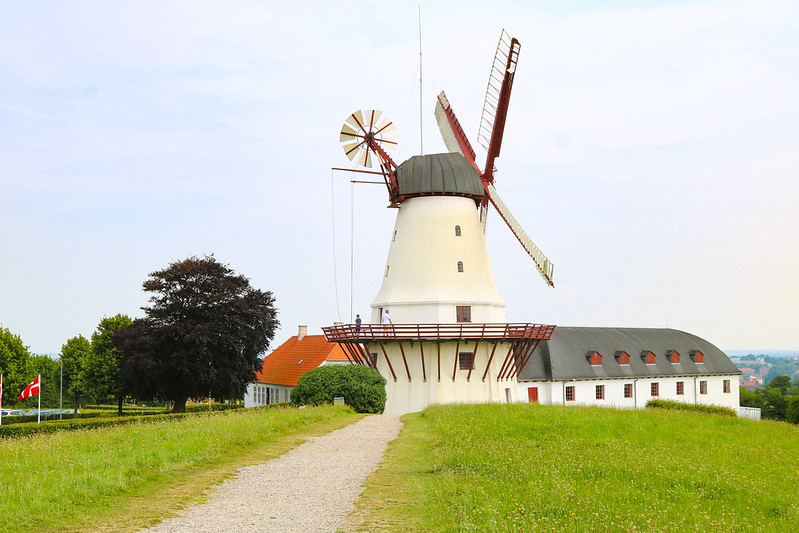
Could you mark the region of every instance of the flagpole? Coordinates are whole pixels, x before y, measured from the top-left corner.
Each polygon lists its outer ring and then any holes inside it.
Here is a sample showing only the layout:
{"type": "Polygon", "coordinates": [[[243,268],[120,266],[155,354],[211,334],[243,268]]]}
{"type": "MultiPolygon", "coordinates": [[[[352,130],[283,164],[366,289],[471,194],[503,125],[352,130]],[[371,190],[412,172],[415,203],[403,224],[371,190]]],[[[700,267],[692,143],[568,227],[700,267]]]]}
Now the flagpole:
{"type": "Polygon", "coordinates": [[[41,418],[41,404],[42,390],[41,377],[41,373],[38,374],[39,388],[38,401],[37,420],[37,424],[40,424],[41,418]]]}

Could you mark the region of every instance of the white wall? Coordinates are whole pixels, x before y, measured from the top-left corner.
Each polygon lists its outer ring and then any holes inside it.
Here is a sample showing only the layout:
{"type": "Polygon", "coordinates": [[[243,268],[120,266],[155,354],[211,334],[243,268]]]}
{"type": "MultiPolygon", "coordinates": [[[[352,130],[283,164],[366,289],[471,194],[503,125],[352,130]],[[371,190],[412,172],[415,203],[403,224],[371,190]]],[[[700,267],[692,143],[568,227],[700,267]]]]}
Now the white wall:
{"type": "Polygon", "coordinates": [[[380,323],[379,309],[389,308],[393,323],[456,323],[455,305],[470,305],[472,314],[471,321],[477,323],[505,323],[505,304],[497,292],[488,255],[485,238],[477,209],[473,200],[460,197],[430,196],[409,199],[402,202],[398,210],[381,287],[372,304],[372,323],[380,323]],[[455,226],[460,226],[461,235],[456,237],[455,226]],[[463,272],[458,271],[458,261],[463,262],[463,272]]]}
{"type": "Polygon", "coordinates": [[[246,408],[278,403],[286,402],[290,400],[290,393],[293,387],[281,385],[258,383],[252,383],[248,385],[244,395],[244,407],[246,408]]]}
{"type": "Polygon", "coordinates": [[[493,345],[485,341],[479,344],[471,376],[468,370],[455,369],[455,378],[453,382],[453,369],[456,365],[456,348],[461,352],[474,352],[474,342],[441,342],[440,379],[439,379],[438,346],[434,342],[424,343],[424,373],[422,369],[422,352],[417,341],[412,348],[408,343],[402,344],[408,366],[407,372],[398,344],[387,344],[386,349],[397,380],[394,381],[382,350],[376,345],[369,345],[369,353],[377,353],[378,370],[387,380],[386,390],[387,394],[386,413],[401,414],[420,411],[429,405],[448,403],[502,403],[518,401],[518,385],[515,378],[501,380],[497,378],[508,349],[508,343],[501,343],[495,351],[485,382],[482,377],[489,359],[493,345]],[[408,380],[408,370],[412,376],[408,380]]]}
{"type": "Polygon", "coordinates": [[[558,381],[527,381],[518,383],[518,399],[523,402],[528,401],[528,387],[538,387],[539,404],[577,405],[592,405],[622,408],[643,408],[649,400],[654,398],[651,394],[651,383],[657,382],[659,390],[658,399],[727,407],[737,411],[739,404],[739,390],[736,376],[685,376],[652,378],[558,381]],[[565,389],[568,385],[575,387],[575,401],[565,401],[565,389]],[[633,384],[633,398],[624,398],[624,384],[633,384]],[[596,385],[604,385],[604,400],[596,399],[596,385]],[[701,394],[700,386],[701,381],[707,382],[707,394],[701,394]],[[677,395],[677,382],[683,382],[683,395],[677,395]],[[723,393],[725,379],[729,381],[729,393],[723,393]]]}

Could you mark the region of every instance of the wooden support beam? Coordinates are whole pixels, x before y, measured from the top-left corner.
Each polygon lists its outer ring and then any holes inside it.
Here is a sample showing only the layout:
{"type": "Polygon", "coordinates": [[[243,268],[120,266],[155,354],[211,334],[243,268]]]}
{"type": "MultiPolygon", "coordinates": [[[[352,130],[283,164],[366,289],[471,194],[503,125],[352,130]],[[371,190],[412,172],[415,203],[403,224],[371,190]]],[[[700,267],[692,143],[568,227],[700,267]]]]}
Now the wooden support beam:
{"type": "Polygon", "coordinates": [[[490,354],[487,365],[482,377],[482,381],[484,382],[489,371],[494,355],[494,354],[499,343],[500,342],[494,342],[493,347],[490,354]]]}
{"type": "Polygon", "coordinates": [[[382,342],[378,343],[380,347],[383,352],[390,371],[392,375],[394,382],[396,382],[397,378],[390,360],[384,346],[382,342]]]}

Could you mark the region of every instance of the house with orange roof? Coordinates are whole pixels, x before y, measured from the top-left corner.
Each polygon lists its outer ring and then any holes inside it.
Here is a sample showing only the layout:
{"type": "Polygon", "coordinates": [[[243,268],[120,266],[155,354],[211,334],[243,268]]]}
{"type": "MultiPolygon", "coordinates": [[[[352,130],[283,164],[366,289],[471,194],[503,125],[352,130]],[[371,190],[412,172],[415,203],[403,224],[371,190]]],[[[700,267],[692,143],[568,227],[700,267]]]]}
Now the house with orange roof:
{"type": "Polygon", "coordinates": [[[320,366],[334,364],[350,364],[350,360],[338,343],[328,342],[324,335],[307,335],[307,326],[301,325],[298,330],[298,335],[291,337],[269,355],[264,358],[261,371],[256,373],[256,381],[248,385],[244,398],[244,408],[290,401],[291,391],[303,374],[320,366]]]}

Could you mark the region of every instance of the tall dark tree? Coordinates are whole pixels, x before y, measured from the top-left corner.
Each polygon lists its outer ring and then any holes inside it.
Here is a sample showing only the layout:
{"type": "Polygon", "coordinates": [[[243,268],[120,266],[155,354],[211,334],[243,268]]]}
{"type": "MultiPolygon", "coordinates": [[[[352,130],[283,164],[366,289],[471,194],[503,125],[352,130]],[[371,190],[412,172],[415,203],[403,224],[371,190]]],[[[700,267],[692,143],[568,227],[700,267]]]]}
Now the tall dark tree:
{"type": "Polygon", "coordinates": [[[165,269],[151,273],[143,285],[144,291],[152,293],[149,307],[143,307],[146,317],[119,331],[114,337],[114,342],[122,351],[122,381],[130,393],[141,399],[157,398],[174,401],[173,412],[184,412],[187,399],[211,396],[218,401],[241,398],[247,386],[261,367],[261,355],[266,351],[279,323],[272,293],[252,288],[248,279],[218,261],[212,256],[194,257],[172,263],[165,269]]]}

